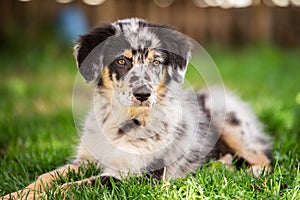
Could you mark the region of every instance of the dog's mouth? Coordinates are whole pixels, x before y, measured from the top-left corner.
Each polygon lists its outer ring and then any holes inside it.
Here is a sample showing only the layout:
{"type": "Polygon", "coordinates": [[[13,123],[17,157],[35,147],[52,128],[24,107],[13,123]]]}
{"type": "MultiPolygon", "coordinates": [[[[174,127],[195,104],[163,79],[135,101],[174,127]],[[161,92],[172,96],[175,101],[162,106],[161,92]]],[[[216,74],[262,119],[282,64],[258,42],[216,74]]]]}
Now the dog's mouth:
{"type": "Polygon", "coordinates": [[[150,108],[151,104],[149,100],[143,101],[141,101],[135,98],[133,101],[133,107],[146,107],[150,108]]]}

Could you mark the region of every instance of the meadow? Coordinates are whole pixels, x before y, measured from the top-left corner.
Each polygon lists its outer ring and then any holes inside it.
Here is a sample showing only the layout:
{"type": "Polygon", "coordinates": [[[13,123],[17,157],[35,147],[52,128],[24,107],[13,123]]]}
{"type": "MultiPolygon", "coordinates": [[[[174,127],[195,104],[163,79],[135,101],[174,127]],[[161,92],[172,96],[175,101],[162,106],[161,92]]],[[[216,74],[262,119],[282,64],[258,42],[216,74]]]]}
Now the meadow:
{"type": "MultiPolygon", "coordinates": [[[[273,173],[254,178],[246,172],[246,165],[237,171],[231,171],[215,163],[209,163],[198,170],[195,176],[190,175],[185,178],[168,181],[163,181],[153,184],[152,180],[132,177],[116,183],[112,183],[112,189],[97,183],[94,187],[72,186],[65,199],[216,199],[300,199],[300,193],[300,86],[300,49],[284,49],[268,44],[257,44],[240,48],[227,48],[211,45],[206,48],[218,67],[226,87],[231,88],[251,105],[260,119],[264,123],[266,132],[270,135],[273,141],[273,173]]],[[[31,43],[32,41],[15,42],[11,39],[6,42],[6,47],[0,49],[0,169],[0,196],[20,189],[32,182],[38,176],[70,161],[74,152],[74,147],[79,139],[74,123],[72,113],[72,90],[77,71],[75,61],[72,55],[72,46],[61,46],[53,39],[31,43]]],[[[67,179],[72,181],[93,175],[99,172],[93,165],[83,169],[79,174],[70,174],[67,179]]],[[[59,199],[63,197],[59,194],[53,195],[58,184],[67,180],[63,179],[52,189],[47,190],[48,199],[59,199]]],[[[190,77],[192,81],[197,81],[190,77]]]]}

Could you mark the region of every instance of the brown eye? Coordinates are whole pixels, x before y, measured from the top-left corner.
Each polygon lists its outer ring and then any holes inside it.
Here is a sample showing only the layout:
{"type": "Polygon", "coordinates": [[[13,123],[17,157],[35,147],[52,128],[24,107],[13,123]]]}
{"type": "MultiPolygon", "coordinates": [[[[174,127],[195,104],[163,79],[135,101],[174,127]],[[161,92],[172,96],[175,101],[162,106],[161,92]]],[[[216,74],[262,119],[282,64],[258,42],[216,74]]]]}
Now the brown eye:
{"type": "Polygon", "coordinates": [[[154,66],[160,65],[162,63],[160,61],[156,60],[154,60],[153,63],[154,66]]]}
{"type": "Polygon", "coordinates": [[[116,61],[118,62],[117,63],[120,65],[125,65],[126,61],[124,59],[120,59],[116,61]]]}

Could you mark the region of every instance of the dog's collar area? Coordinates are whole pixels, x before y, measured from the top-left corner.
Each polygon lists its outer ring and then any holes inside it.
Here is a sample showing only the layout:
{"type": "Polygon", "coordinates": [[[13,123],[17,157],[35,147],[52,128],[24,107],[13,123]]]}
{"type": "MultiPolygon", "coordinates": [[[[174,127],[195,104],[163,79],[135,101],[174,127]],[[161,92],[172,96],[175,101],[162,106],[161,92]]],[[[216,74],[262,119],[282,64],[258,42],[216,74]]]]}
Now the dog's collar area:
{"type": "Polygon", "coordinates": [[[119,128],[119,133],[127,133],[131,131],[132,129],[136,128],[141,125],[140,121],[134,118],[127,120],[121,124],[121,126],[119,128]]]}

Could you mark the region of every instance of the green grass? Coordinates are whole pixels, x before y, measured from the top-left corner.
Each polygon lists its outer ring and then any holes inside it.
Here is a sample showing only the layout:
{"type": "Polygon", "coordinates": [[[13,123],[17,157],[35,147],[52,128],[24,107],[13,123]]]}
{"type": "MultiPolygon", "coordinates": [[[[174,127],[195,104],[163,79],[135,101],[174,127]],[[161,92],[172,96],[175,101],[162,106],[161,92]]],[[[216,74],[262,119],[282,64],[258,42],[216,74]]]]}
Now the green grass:
{"type": "MultiPolygon", "coordinates": [[[[246,172],[246,167],[239,171],[229,171],[216,164],[209,163],[202,168],[196,175],[172,181],[165,181],[153,184],[151,180],[140,178],[129,178],[113,184],[112,190],[100,184],[93,187],[72,186],[67,199],[201,199],[300,199],[300,167],[299,163],[300,155],[299,139],[300,133],[300,67],[299,61],[300,49],[285,50],[269,45],[256,45],[240,49],[226,49],[215,47],[208,48],[208,51],[218,66],[226,86],[234,90],[250,103],[265,126],[266,131],[270,134],[274,142],[274,159],[272,163],[274,169],[274,173],[255,179],[246,172]]],[[[34,180],[38,175],[53,169],[71,160],[78,137],[72,117],[72,88],[77,71],[73,60],[71,48],[60,48],[53,41],[45,44],[35,45],[20,45],[16,48],[0,49],[0,60],[1,64],[0,73],[0,174],[0,195],[15,191],[22,188],[34,180]]],[[[92,166],[76,175],[70,175],[69,180],[75,180],[95,174],[99,172],[92,166]]],[[[54,198],[54,191],[57,185],[51,190],[46,190],[50,198],[54,198]]],[[[189,78],[194,82],[193,77],[189,78]]]]}

